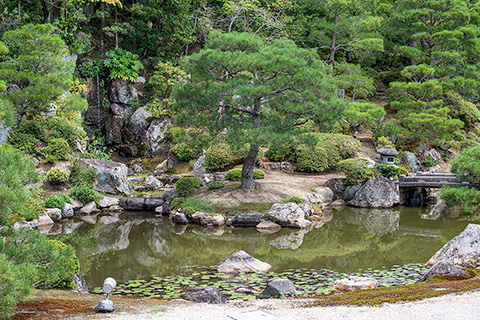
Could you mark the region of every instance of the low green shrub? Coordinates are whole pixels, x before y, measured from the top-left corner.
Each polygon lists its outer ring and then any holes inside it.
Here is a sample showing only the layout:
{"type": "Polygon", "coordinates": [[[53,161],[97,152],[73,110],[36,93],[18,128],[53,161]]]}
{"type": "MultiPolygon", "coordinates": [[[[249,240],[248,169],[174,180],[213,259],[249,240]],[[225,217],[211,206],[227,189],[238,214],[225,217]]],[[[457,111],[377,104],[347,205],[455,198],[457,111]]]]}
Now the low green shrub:
{"type": "MultiPolygon", "coordinates": [[[[242,172],[242,168],[235,168],[230,170],[229,170],[226,175],[226,179],[232,181],[240,181],[241,179],[242,172]]],[[[262,179],[265,177],[265,173],[261,170],[257,169],[254,169],[253,172],[253,178],[256,179],[262,179]]]]}
{"type": "Polygon", "coordinates": [[[0,253],[0,318],[8,318],[15,309],[18,303],[26,300],[31,292],[33,288],[29,280],[29,273],[25,271],[25,266],[10,263],[5,254],[0,253]]]}
{"type": "Polygon", "coordinates": [[[36,231],[9,231],[5,241],[0,241],[0,252],[4,253],[9,261],[14,261],[19,265],[34,267],[36,272],[32,274],[28,277],[34,287],[43,289],[52,288],[74,288],[71,277],[79,272],[79,262],[73,248],[59,241],[54,240],[50,240],[45,236],[36,231]]]}
{"type": "Polygon", "coordinates": [[[391,178],[398,179],[398,176],[403,174],[404,175],[408,175],[408,170],[402,167],[398,167],[384,164],[382,164],[378,165],[379,174],[387,178],[391,178]]]}
{"type": "Polygon", "coordinates": [[[199,187],[200,185],[200,179],[193,177],[186,177],[179,179],[176,183],[176,189],[180,197],[188,197],[192,195],[195,189],[199,187]]]}
{"type": "Polygon", "coordinates": [[[315,173],[313,172],[323,172],[329,169],[329,165],[328,156],[326,150],[318,145],[314,148],[309,147],[303,144],[297,147],[295,154],[296,158],[295,162],[297,165],[297,170],[300,171],[315,173]]]}
{"type": "Polygon", "coordinates": [[[218,181],[213,181],[209,184],[208,189],[210,190],[217,189],[225,187],[225,183],[218,181]]]}
{"type": "Polygon", "coordinates": [[[216,170],[220,170],[231,164],[233,161],[233,154],[230,146],[226,143],[220,142],[222,143],[217,143],[211,146],[206,150],[205,155],[205,162],[207,170],[212,171],[216,170]]]}
{"type": "Polygon", "coordinates": [[[423,166],[429,168],[427,167],[432,167],[436,165],[436,163],[434,159],[429,155],[422,160],[422,164],[423,166]]]}
{"type": "Polygon", "coordinates": [[[35,120],[23,120],[20,124],[19,128],[18,129],[19,132],[32,135],[39,139],[43,138],[45,134],[45,129],[42,124],[41,121],[35,120]]]}
{"type": "Polygon", "coordinates": [[[96,201],[97,199],[96,193],[94,189],[89,186],[84,184],[82,184],[75,186],[71,191],[71,196],[75,199],[79,200],[80,202],[85,203],[92,201],[96,201]]]}
{"type": "Polygon", "coordinates": [[[59,139],[51,139],[49,140],[46,148],[45,149],[46,157],[49,162],[55,162],[59,160],[67,160],[70,154],[70,147],[68,143],[65,139],[61,138],[57,138],[59,139]]]}
{"type": "Polygon", "coordinates": [[[254,169],[253,172],[253,178],[256,179],[263,179],[265,177],[265,173],[261,170],[258,169],[254,169]]]}
{"type": "Polygon", "coordinates": [[[32,156],[37,156],[41,155],[40,148],[40,140],[35,137],[34,135],[20,132],[13,130],[10,135],[9,139],[9,143],[13,146],[27,154],[34,155],[32,156]]]}
{"type": "Polygon", "coordinates": [[[63,210],[64,207],[66,203],[71,203],[71,201],[69,197],[67,195],[63,194],[59,194],[52,196],[48,197],[45,201],[45,207],[50,208],[57,208],[63,210]]]}
{"type": "Polygon", "coordinates": [[[193,150],[185,143],[176,143],[170,150],[180,161],[183,161],[187,162],[190,160],[194,159],[194,157],[193,150]]]}
{"type": "Polygon", "coordinates": [[[351,158],[353,159],[348,159],[340,161],[337,165],[337,170],[344,172],[346,176],[345,185],[360,185],[379,173],[372,169],[374,168],[368,168],[369,162],[367,159],[361,158],[351,158]]]}
{"type": "Polygon", "coordinates": [[[74,186],[83,184],[88,186],[92,186],[94,183],[96,179],[96,170],[92,167],[84,167],[74,168],[73,166],[72,170],[72,174],[70,176],[70,181],[74,186]]]}
{"type": "Polygon", "coordinates": [[[291,203],[302,204],[306,202],[302,199],[298,197],[293,197],[283,200],[284,203],[291,203]]]}
{"type": "Polygon", "coordinates": [[[65,183],[69,180],[69,176],[68,172],[64,169],[56,167],[51,168],[47,174],[47,178],[52,185],[59,185],[65,183]]]}

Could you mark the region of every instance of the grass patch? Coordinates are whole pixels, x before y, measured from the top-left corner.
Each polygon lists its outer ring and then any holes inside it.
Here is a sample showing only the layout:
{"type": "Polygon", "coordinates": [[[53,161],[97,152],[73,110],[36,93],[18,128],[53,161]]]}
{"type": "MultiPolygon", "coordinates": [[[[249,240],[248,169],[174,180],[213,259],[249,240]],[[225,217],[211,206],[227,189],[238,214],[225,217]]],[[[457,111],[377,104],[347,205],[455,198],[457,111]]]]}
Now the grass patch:
{"type": "Polygon", "coordinates": [[[197,211],[208,213],[216,213],[224,215],[225,217],[234,216],[239,214],[256,213],[266,213],[270,208],[273,204],[257,203],[242,203],[236,206],[230,206],[223,204],[215,203],[198,198],[189,197],[184,199],[180,206],[184,208],[189,207],[197,211]]]}
{"type": "Polygon", "coordinates": [[[404,286],[387,287],[370,290],[362,290],[324,297],[308,305],[310,306],[335,306],[339,305],[376,306],[386,303],[394,303],[404,301],[413,301],[441,296],[446,294],[459,293],[472,291],[480,289],[480,277],[476,277],[465,280],[460,280],[448,281],[449,277],[432,277],[427,282],[404,286]]]}

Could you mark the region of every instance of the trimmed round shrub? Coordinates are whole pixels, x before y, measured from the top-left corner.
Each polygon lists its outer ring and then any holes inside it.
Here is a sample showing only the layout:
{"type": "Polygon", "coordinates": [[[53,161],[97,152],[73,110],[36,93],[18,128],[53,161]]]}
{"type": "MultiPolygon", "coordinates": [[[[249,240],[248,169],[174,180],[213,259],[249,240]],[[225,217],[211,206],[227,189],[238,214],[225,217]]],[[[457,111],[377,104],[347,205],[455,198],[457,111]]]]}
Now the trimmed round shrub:
{"type": "Polygon", "coordinates": [[[62,159],[67,159],[70,154],[70,148],[68,143],[66,139],[60,138],[56,138],[58,139],[50,139],[46,148],[45,147],[46,157],[49,162],[55,162],[62,159]]]}
{"type": "MultiPolygon", "coordinates": [[[[226,179],[232,181],[240,181],[241,179],[242,172],[242,168],[235,168],[230,170],[229,170],[226,175],[226,179]]],[[[261,170],[257,169],[254,169],[253,172],[253,178],[256,179],[262,179],[265,177],[265,173],[261,170]]]]}
{"type": "Polygon", "coordinates": [[[75,170],[72,169],[72,173],[70,177],[70,181],[71,181],[73,185],[79,185],[83,184],[88,186],[92,186],[94,183],[96,179],[96,170],[92,167],[81,167],[75,170]]]}
{"type": "Polygon", "coordinates": [[[64,169],[56,167],[53,167],[47,174],[47,178],[51,185],[59,185],[65,183],[69,180],[69,176],[68,172],[64,169]]]}
{"type": "Polygon", "coordinates": [[[68,143],[73,145],[74,141],[78,139],[82,140],[86,138],[87,136],[86,132],[78,125],[71,121],[63,117],[56,116],[48,121],[47,126],[50,131],[48,135],[50,139],[56,139],[60,138],[65,139],[68,143]]]}
{"type": "Polygon", "coordinates": [[[265,177],[265,173],[261,170],[258,169],[254,169],[253,172],[253,178],[256,179],[263,179],[265,177]]]}
{"type": "Polygon", "coordinates": [[[230,147],[227,143],[216,143],[208,148],[205,153],[205,161],[207,170],[211,171],[220,170],[231,164],[233,161],[233,155],[232,151],[230,147]]]}
{"type": "Polygon", "coordinates": [[[384,164],[379,164],[378,166],[379,174],[387,178],[391,178],[398,179],[398,176],[402,174],[406,175],[408,174],[408,170],[402,167],[393,166],[384,164]]]}
{"type": "Polygon", "coordinates": [[[296,162],[298,171],[309,172],[314,173],[323,172],[329,169],[329,162],[326,150],[324,148],[317,146],[313,149],[305,145],[299,145],[296,150],[296,162]]]}
{"type": "Polygon", "coordinates": [[[351,159],[348,159],[341,161],[337,164],[337,170],[345,172],[346,178],[345,185],[360,185],[362,184],[375,175],[375,171],[368,167],[369,163],[368,159],[360,158],[355,158],[351,159]]]}
{"type": "Polygon", "coordinates": [[[280,162],[288,160],[294,153],[294,148],[290,145],[286,145],[279,143],[274,145],[273,145],[265,152],[265,156],[271,161],[280,162]]]}
{"type": "Polygon", "coordinates": [[[180,197],[188,197],[192,195],[195,189],[199,187],[200,185],[200,179],[193,177],[186,177],[179,179],[176,183],[176,189],[180,197]]]}
{"type": "Polygon", "coordinates": [[[241,179],[242,168],[236,168],[229,170],[226,174],[226,179],[232,181],[240,181],[241,179]]]}
{"type": "Polygon", "coordinates": [[[217,189],[225,187],[225,183],[218,181],[212,181],[208,187],[209,190],[217,189]]]}
{"type": "Polygon", "coordinates": [[[96,201],[97,198],[96,193],[94,189],[87,185],[81,184],[82,185],[75,186],[71,191],[71,195],[73,198],[78,200],[82,202],[82,203],[86,203],[92,201],[96,201]]]}
{"type": "Polygon", "coordinates": [[[59,194],[52,196],[48,197],[45,201],[45,207],[50,208],[57,208],[63,210],[64,207],[66,203],[71,203],[71,201],[69,197],[67,195],[63,194],[59,194]]]}

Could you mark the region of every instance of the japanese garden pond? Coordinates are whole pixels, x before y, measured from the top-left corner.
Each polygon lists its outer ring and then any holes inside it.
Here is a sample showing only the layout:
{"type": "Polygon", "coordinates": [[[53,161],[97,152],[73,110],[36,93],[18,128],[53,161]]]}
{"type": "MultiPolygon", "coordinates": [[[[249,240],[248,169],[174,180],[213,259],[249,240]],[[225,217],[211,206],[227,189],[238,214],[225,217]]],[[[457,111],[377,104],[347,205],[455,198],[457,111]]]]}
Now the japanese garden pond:
{"type": "Polygon", "coordinates": [[[300,295],[327,294],[332,291],[331,285],[336,279],[350,275],[359,275],[377,278],[383,286],[414,283],[427,268],[424,263],[448,241],[463,231],[469,222],[443,219],[434,221],[420,219],[423,208],[399,207],[392,209],[363,209],[349,208],[327,214],[327,223],[315,222],[309,230],[282,229],[274,233],[262,233],[253,228],[203,228],[199,226],[173,226],[167,218],[150,213],[127,212],[121,215],[121,221],[108,224],[89,224],[80,220],[71,220],[63,224],[63,232],[54,237],[75,246],[81,266],[81,271],[90,289],[100,286],[107,276],[114,277],[120,284],[115,292],[169,298],[179,296],[187,286],[215,286],[232,299],[249,299],[254,297],[267,281],[281,277],[290,278],[300,290],[300,295]],[[269,273],[232,277],[216,272],[216,266],[241,249],[274,267],[269,273]],[[247,288],[247,294],[239,294],[234,291],[239,288],[247,288]]]}

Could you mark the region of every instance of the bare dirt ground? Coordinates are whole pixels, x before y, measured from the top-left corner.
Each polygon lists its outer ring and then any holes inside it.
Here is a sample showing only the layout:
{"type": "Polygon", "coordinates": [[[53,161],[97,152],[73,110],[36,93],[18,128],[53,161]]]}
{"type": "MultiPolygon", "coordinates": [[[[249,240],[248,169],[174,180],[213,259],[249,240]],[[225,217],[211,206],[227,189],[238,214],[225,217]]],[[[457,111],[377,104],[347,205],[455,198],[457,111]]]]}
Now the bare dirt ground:
{"type": "Polygon", "coordinates": [[[242,203],[274,203],[292,197],[304,197],[311,193],[311,188],[325,185],[328,180],[332,178],[341,178],[345,175],[341,172],[337,172],[322,174],[312,174],[290,173],[275,171],[267,171],[264,179],[258,180],[260,188],[254,191],[242,190],[239,187],[241,182],[231,182],[224,188],[217,190],[211,190],[199,196],[204,199],[217,203],[229,205],[238,205],[242,203]]]}

